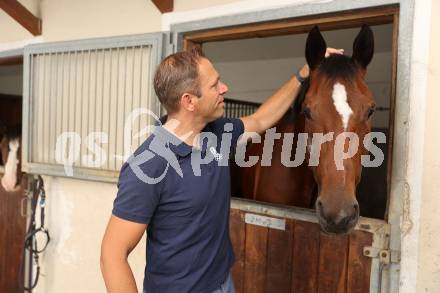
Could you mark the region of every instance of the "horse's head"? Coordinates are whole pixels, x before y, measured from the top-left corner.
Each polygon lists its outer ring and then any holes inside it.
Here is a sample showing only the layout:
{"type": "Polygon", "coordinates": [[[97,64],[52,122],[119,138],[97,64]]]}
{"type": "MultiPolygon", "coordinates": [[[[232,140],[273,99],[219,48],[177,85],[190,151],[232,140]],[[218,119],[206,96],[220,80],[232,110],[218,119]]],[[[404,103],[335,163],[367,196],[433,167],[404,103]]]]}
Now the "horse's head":
{"type": "MultiPolygon", "coordinates": [[[[302,112],[305,117],[305,132],[309,133],[309,139],[317,132],[326,136],[321,146],[318,164],[312,168],[313,174],[318,187],[318,196],[315,206],[321,227],[324,231],[332,233],[345,233],[351,230],[357,223],[359,216],[359,207],[356,197],[356,187],[360,180],[361,174],[361,155],[365,150],[362,143],[365,136],[371,129],[370,117],[374,111],[375,105],[372,95],[365,82],[366,68],[372,58],[374,50],[374,43],[373,34],[370,28],[364,25],[353,43],[353,56],[332,55],[325,59],[326,44],[317,26],[309,33],[306,45],[306,57],[310,70],[310,84],[302,105],[302,112]],[[353,138],[349,140],[348,135],[357,135],[359,144],[359,151],[353,138]],[[356,153],[350,157],[347,153],[354,151],[349,147],[355,147],[356,153]]],[[[316,141],[308,140],[312,150],[315,145],[316,141]]]]}

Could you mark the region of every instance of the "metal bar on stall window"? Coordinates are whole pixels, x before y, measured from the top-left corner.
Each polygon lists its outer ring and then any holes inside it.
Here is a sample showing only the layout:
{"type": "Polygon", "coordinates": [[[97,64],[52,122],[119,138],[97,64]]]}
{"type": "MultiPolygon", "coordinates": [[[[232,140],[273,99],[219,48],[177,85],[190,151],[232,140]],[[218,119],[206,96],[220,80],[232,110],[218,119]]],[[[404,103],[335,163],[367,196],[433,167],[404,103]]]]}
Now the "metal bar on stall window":
{"type": "MultiPolygon", "coordinates": [[[[126,47],[124,48],[125,52],[125,57],[124,76],[124,83],[123,102],[122,122],[123,124],[121,125],[125,125],[126,115],[126,104],[127,86],[128,82],[127,81],[127,76],[128,52],[128,47],[126,47]]],[[[122,149],[122,155],[123,157],[125,156],[125,152],[124,145],[125,147],[124,139],[125,135],[124,126],[122,129],[122,136],[121,142],[122,146],[121,151],[122,149]]]]}
{"type": "MultiPolygon", "coordinates": [[[[120,76],[119,71],[120,53],[120,49],[118,46],[117,51],[118,55],[117,60],[117,66],[116,73],[117,71],[116,86],[116,102],[115,100],[116,109],[118,109],[119,91],[119,78],[120,76]]],[[[117,152],[118,149],[117,148],[118,128],[118,115],[118,111],[116,111],[115,120],[116,120],[115,127],[115,133],[114,148],[115,154],[119,154],[117,152]]],[[[117,165],[116,162],[116,156],[113,161],[113,169],[115,170],[117,165]]]]}
{"type": "MultiPolygon", "coordinates": [[[[110,49],[110,59],[109,78],[109,85],[108,110],[108,114],[109,112],[108,119],[108,132],[109,138],[111,135],[111,124],[112,118],[111,120],[112,100],[112,78],[113,58],[113,49],[110,49]]],[[[109,169],[110,167],[110,142],[106,144],[107,146],[107,153],[106,168],[109,169]]]]}
{"type": "MultiPolygon", "coordinates": [[[[78,84],[77,86],[78,72],[78,51],[75,51],[75,56],[74,79],[74,89],[73,94],[74,92],[73,99],[73,127],[71,131],[75,132],[76,134],[76,113],[77,95],[77,90],[78,84]]],[[[72,148],[74,155],[76,152],[76,148],[75,150],[76,145],[74,144],[73,143],[72,148]]],[[[81,161],[80,163],[77,165],[81,165],[81,161]]]]}
{"type": "MultiPolygon", "coordinates": [[[[92,91],[92,65],[92,54],[93,50],[90,50],[89,53],[89,71],[88,76],[89,82],[88,87],[89,85],[88,92],[88,99],[87,124],[87,130],[85,131],[90,132],[94,130],[91,128],[92,122],[91,116],[92,116],[91,112],[93,100],[92,91]]],[[[90,150],[88,148],[86,152],[88,156],[90,150]]]]}
{"type": "MultiPolygon", "coordinates": [[[[100,50],[99,49],[95,51],[96,55],[95,68],[95,79],[94,83],[95,87],[95,92],[93,100],[94,100],[94,117],[93,122],[94,120],[92,131],[90,132],[96,132],[97,128],[97,123],[98,125],[96,110],[97,112],[98,94],[98,69],[99,55],[100,50]]],[[[96,154],[96,150],[97,149],[93,148],[93,153],[96,154]]]]}
{"type": "MultiPolygon", "coordinates": [[[[131,87],[131,99],[130,103],[131,105],[129,109],[131,113],[133,111],[134,101],[134,84],[135,77],[134,79],[135,73],[135,69],[134,71],[135,65],[136,47],[137,46],[133,46],[132,65],[132,73],[131,80],[132,78],[131,87]]],[[[134,125],[130,120],[131,125],[130,144],[130,145],[133,150],[134,136],[133,138],[134,129],[134,125]]]]}
{"type": "MultiPolygon", "coordinates": [[[[101,120],[100,122],[101,126],[100,131],[101,133],[104,132],[104,105],[105,93],[104,89],[105,79],[105,69],[106,53],[106,49],[103,49],[102,52],[103,57],[102,66],[102,76],[101,80],[102,84],[101,89],[101,120]]],[[[102,162],[102,158],[103,152],[100,152],[99,155],[99,161],[97,162],[102,162]]]]}
{"type": "MultiPolygon", "coordinates": [[[[142,93],[143,75],[143,56],[144,46],[141,46],[140,49],[140,66],[139,93],[139,104],[138,102],[139,108],[143,108],[141,107],[142,103],[142,93]]],[[[140,115],[138,119],[138,129],[140,135],[141,128],[142,127],[141,123],[142,119],[141,118],[142,116],[140,115]]],[[[136,145],[140,146],[142,137],[143,136],[139,135],[138,140],[138,144],[136,145]]]]}
{"type": "MultiPolygon", "coordinates": [[[[81,111],[81,117],[83,117],[83,113],[85,96],[84,92],[85,90],[85,60],[86,52],[88,51],[82,51],[82,59],[81,78],[81,103],[80,107],[81,111]]],[[[82,141],[85,137],[83,134],[84,119],[81,119],[79,130],[78,130],[80,134],[82,141]]],[[[83,148],[81,143],[79,153],[81,159],[83,156],[83,148]]]]}

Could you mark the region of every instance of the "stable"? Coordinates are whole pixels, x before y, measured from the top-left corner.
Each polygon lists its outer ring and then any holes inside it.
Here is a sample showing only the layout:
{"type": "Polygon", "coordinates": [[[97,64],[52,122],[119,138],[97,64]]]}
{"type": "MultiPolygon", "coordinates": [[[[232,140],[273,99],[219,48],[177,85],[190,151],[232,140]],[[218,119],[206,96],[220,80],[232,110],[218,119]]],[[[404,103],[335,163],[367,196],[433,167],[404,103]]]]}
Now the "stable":
{"type": "MultiPolygon", "coordinates": [[[[141,130],[163,113],[152,89],[152,75],[159,61],[172,52],[200,47],[213,62],[230,88],[226,112],[230,118],[253,112],[268,94],[283,82],[304,62],[305,34],[315,25],[319,26],[330,46],[349,48],[362,23],[370,25],[375,33],[377,48],[366,80],[375,97],[378,108],[372,127],[386,133],[386,144],[382,145],[387,160],[380,171],[365,170],[359,191],[359,206],[373,206],[350,235],[335,236],[321,233],[314,210],[244,199],[240,192],[234,194],[231,207],[230,230],[237,261],[232,269],[237,292],[415,292],[427,288],[433,290],[439,286],[433,263],[439,259],[433,247],[425,243],[439,243],[433,235],[437,213],[421,202],[439,203],[432,177],[439,173],[434,150],[439,143],[438,136],[428,134],[438,122],[433,99],[438,85],[421,64],[431,63],[438,69],[438,58],[428,53],[438,51],[438,37],[434,28],[439,21],[430,15],[431,4],[406,0],[316,1],[192,1],[174,0],[174,12],[162,14],[152,1],[131,1],[129,6],[113,0],[103,6],[96,1],[74,1],[65,11],[50,1],[41,6],[42,28],[41,37],[33,37],[16,28],[18,39],[0,37],[0,64],[14,64],[17,68],[8,67],[5,74],[23,76],[23,90],[12,97],[0,96],[3,101],[15,99],[22,117],[21,156],[21,171],[27,173],[31,184],[36,175],[43,175],[47,197],[46,227],[50,230],[52,240],[40,259],[40,277],[35,292],[103,292],[104,288],[99,269],[99,247],[114,197],[119,169],[129,153],[143,141],[147,134],[141,130]],[[139,108],[149,109],[143,112],[132,111],[139,108]]],[[[129,258],[138,286],[142,284],[145,254],[141,243],[129,258]]],[[[31,193],[34,185],[21,184],[20,198],[24,212],[31,201],[21,201],[31,193]]],[[[2,118],[9,126],[20,116],[2,111],[2,118]]],[[[25,283],[31,284],[36,272],[34,265],[28,265],[25,283]]],[[[2,233],[3,243],[15,242],[18,248],[22,240],[2,233]]],[[[24,227],[26,219],[17,213],[13,217],[24,227]]],[[[440,10],[433,2],[433,15],[440,10]]],[[[171,8],[156,4],[165,12],[171,8]]],[[[4,281],[16,285],[16,279],[4,281]]]]}

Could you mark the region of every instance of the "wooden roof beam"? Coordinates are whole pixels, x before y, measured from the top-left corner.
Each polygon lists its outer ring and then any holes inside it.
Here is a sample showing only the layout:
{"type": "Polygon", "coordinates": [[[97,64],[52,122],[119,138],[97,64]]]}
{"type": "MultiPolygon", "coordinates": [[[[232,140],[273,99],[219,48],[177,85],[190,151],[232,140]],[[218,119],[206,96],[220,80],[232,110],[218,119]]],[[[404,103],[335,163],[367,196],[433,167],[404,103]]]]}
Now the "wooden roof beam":
{"type": "Polygon", "coordinates": [[[35,36],[41,35],[42,28],[42,24],[41,20],[32,14],[29,10],[16,0],[0,0],[0,8],[4,10],[8,14],[32,34],[35,36]]]}
{"type": "Polygon", "coordinates": [[[173,10],[173,0],[151,0],[155,5],[161,12],[162,13],[172,12],[173,10]]]}

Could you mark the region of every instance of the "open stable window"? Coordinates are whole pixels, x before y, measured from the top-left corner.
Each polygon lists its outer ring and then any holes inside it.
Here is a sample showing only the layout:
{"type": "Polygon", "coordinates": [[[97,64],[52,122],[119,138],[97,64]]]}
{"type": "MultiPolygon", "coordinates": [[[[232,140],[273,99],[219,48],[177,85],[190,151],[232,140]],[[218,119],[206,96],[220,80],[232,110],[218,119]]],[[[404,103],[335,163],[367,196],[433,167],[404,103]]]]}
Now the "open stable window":
{"type": "MultiPolygon", "coordinates": [[[[290,35],[274,36],[262,38],[209,42],[203,44],[203,50],[205,54],[212,62],[222,78],[229,88],[225,102],[225,117],[239,117],[251,114],[271,95],[289,79],[297,68],[301,68],[305,64],[304,52],[305,34],[290,35]]],[[[383,24],[371,27],[374,33],[376,46],[373,61],[369,64],[366,82],[375,100],[376,110],[371,119],[371,131],[383,133],[389,138],[389,121],[391,76],[391,66],[392,24],[383,24]]],[[[361,181],[358,187],[357,198],[361,208],[361,215],[380,219],[384,218],[387,199],[387,168],[388,148],[386,143],[376,143],[384,155],[384,161],[378,168],[363,168],[361,181]]],[[[330,30],[322,33],[329,46],[341,48],[345,48],[345,55],[352,56],[351,46],[360,28],[346,28],[338,30],[330,30]]],[[[256,181],[253,191],[244,186],[247,179],[241,178],[242,188],[233,188],[233,195],[262,200],[255,188],[264,188],[264,180],[256,181]]],[[[254,152],[258,145],[248,146],[248,153],[254,152]]],[[[233,175],[232,183],[237,181],[233,175]]],[[[260,168],[258,164],[254,169],[259,172],[256,168],[260,168]]],[[[278,189],[274,188],[273,193],[278,189]]]]}
{"type": "Polygon", "coordinates": [[[108,181],[115,181],[130,146],[133,151],[145,140],[147,134],[138,135],[141,129],[154,122],[153,115],[140,115],[130,123],[126,122],[133,110],[140,108],[147,109],[158,116],[160,108],[153,90],[152,81],[155,68],[162,58],[162,33],[75,41],[39,44],[26,47],[24,55],[24,81],[23,104],[24,108],[23,143],[23,170],[32,173],[60,176],[71,176],[77,178],[108,181]]]}
{"type": "Polygon", "coordinates": [[[379,144],[385,156],[386,160],[380,168],[364,168],[361,182],[358,187],[358,200],[364,211],[369,211],[363,216],[384,219],[386,214],[391,174],[391,163],[395,90],[397,43],[398,6],[388,6],[355,11],[326,14],[318,16],[279,20],[270,22],[250,24],[239,26],[183,33],[183,48],[202,47],[203,51],[212,62],[230,89],[226,97],[225,115],[231,117],[241,117],[252,112],[301,66],[305,63],[304,53],[306,34],[313,26],[318,25],[329,46],[344,48],[347,55],[351,55],[352,43],[362,24],[369,24],[374,32],[376,41],[375,55],[368,69],[367,83],[374,96],[377,106],[372,123],[372,131],[379,131],[386,134],[386,144],[379,144]]]}
{"type": "Polygon", "coordinates": [[[315,25],[319,26],[329,47],[343,47],[350,56],[354,37],[364,23],[369,25],[377,38],[375,55],[368,69],[381,73],[367,77],[367,83],[375,98],[378,106],[372,128],[386,133],[387,143],[383,145],[386,158],[381,171],[369,179],[364,168],[362,176],[368,180],[360,184],[359,197],[364,191],[365,197],[359,200],[359,206],[378,205],[373,213],[361,218],[353,231],[349,234],[331,235],[322,232],[314,210],[245,199],[240,192],[233,195],[230,218],[230,235],[236,258],[232,271],[236,292],[264,292],[274,290],[281,292],[387,292],[387,288],[396,287],[394,271],[389,274],[384,268],[385,263],[398,262],[395,251],[388,251],[394,223],[388,221],[388,203],[390,198],[392,154],[396,91],[398,30],[401,9],[399,4],[337,11],[338,3],[334,3],[320,9],[313,4],[270,11],[249,12],[245,14],[179,24],[172,27],[180,49],[187,50],[195,47],[202,48],[204,53],[213,63],[225,83],[229,85],[229,91],[225,98],[225,116],[238,117],[251,113],[305,62],[304,56],[306,35],[315,25]],[[380,190],[379,199],[367,198],[378,186],[380,190]],[[332,11],[311,15],[311,10],[326,11],[327,7],[332,11]],[[301,10],[308,16],[300,16],[301,10]]]}

